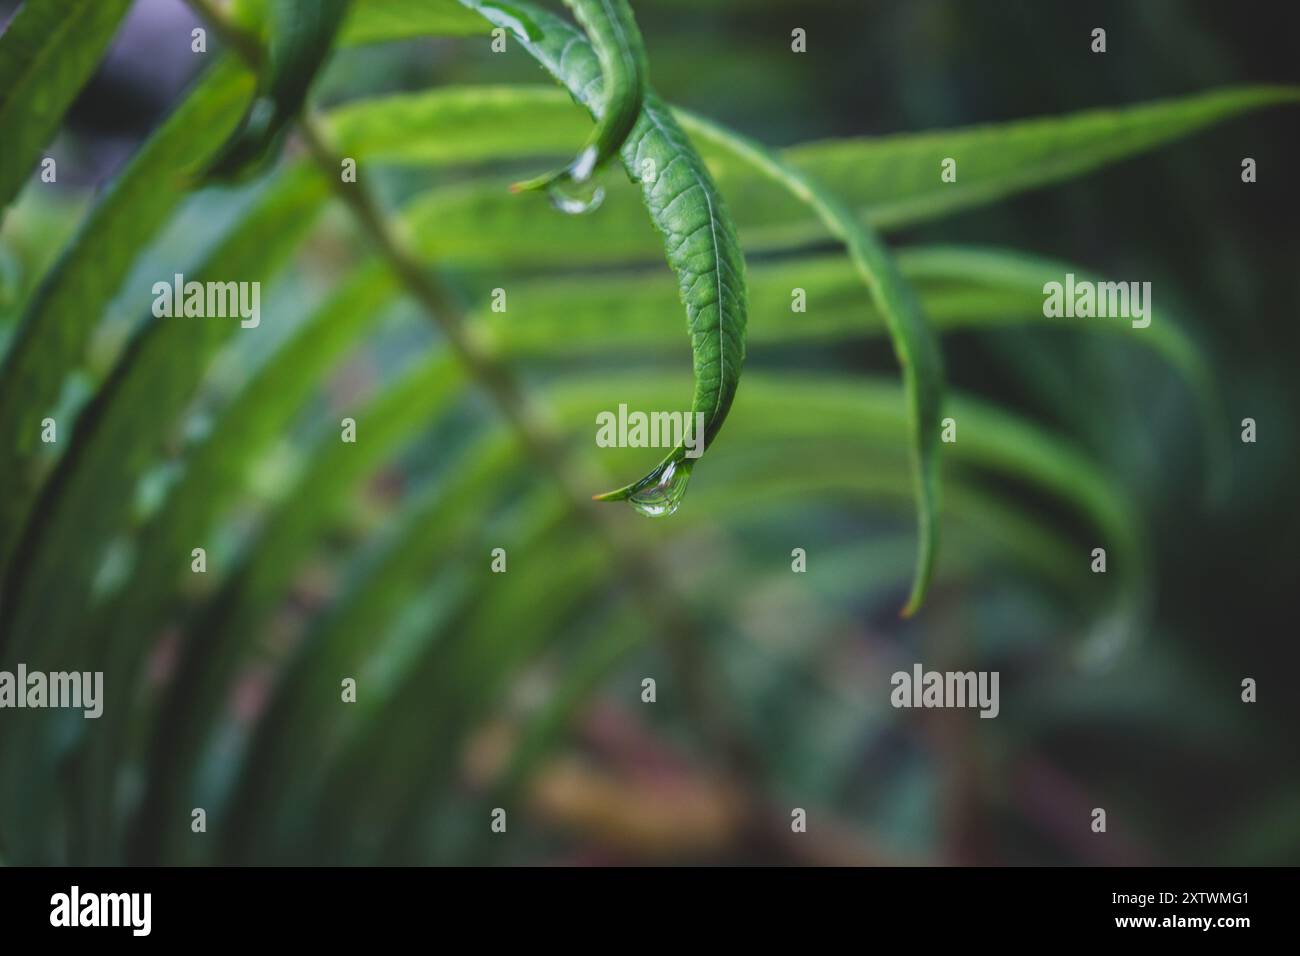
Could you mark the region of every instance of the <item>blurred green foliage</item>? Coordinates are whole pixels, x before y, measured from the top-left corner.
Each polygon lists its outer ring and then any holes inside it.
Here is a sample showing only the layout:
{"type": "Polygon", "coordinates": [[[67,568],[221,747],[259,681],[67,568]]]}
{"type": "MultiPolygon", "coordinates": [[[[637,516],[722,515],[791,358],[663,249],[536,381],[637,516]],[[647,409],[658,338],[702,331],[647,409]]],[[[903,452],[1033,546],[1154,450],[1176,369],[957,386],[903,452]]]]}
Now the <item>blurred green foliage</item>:
{"type": "MultiPolygon", "coordinates": [[[[57,184],[36,175],[5,214],[0,235],[1,668],[104,670],[106,714],[0,710],[0,859],[17,862],[1300,862],[1299,708],[1290,600],[1299,535],[1294,12],[1284,4],[634,2],[651,81],[666,100],[771,146],[888,234],[901,274],[940,334],[959,442],[944,451],[943,540],[932,596],[915,620],[898,621],[916,553],[903,395],[883,318],[817,218],[705,132],[687,124],[738,224],[751,284],[750,359],[726,428],[677,516],[654,521],[570,499],[648,466],[647,450],[593,448],[595,413],[629,406],[679,408],[690,393],[675,282],[634,188],[608,173],[606,205],[568,219],[504,187],[574,153],[591,122],[519,49],[491,54],[486,33],[431,39],[398,0],[356,0],[355,18],[312,94],[327,154],[354,156],[387,228],[447,295],[432,317],[461,316],[558,441],[568,484],[504,416],[480,370],[460,360],[431,321],[420,279],[397,267],[303,136],[272,171],[238,187],[202,188],[189,175],[236,128],[254,76],[215,39],[204,58],[189,49],[192,16],[173,3],[138,3],[50,152],[60,160],[57,184]],[[1043,318],[1041,283],[1067,271],[1151,280],[1157,305],[1151,329],[1043,318]],[[178,273],[265,283],[259,329],[149,316],[149,286],[178,273]],[[926,667],[1000,670],[1002,712],[995,721],[969,711],[897,711],[888,706],[889,674],[926,667]],[[132,37],[151,22],[199,76],[183,88],[106,98],[133,85],[132,37]],[[937,157],[957,155],[956,186],[938,181],[937,157]],[[1104,577],[1087,570],[1103,540],[1112,564],[1104,577]],[[40,421],[59,421],[59,443],[36,443],[40,421]],[[789,312],[791,286],[807,289],[808,313],[789,312]],[[790,808],[808,810],[808,834],[790,832],[790,808]],[[355,418],[359,441],[339,443],[339,419],[355,418]],[[1089,831],[1092,807],[1107,807],[1105,837],[1089,831]],[[1242,704],[1239,682],[1261,682],[1258,704],[1242,704]],[[1074,115],[1173,98],[1146,111],[1074,115]],[[790,29],[807,31],[808,54],[790,53],[790,29]],[[489,828],[494,807],[507,808],[509,835],[489,828]],[[1256,419],[1259,440],[1242,444],[1239,420],[1256,419]],[[191,832],[191,808],[207,809],[207,833],[191,832]],[[1095,26],[1108,29],[1108,52],[1091,54],[1095,26]],[[206,574],[191,574],[191,548],[204,547],[206,574]],[[791,574],[791,549],[807,552],[807,573],[791,574]],[[1240,162],[1258,160],[1259,181],[1244,184],[1240,162]],[[492,548],[505,548],[509,570],[490,571],[492,548]],[[504,288],[509,309],[495,314],[490,290],[504,288]],[[656,703],[642,702],[642,680],[656,679],[656,703]],[[357,681],[356,703],[343,703],[343,678],[357,681]]],[[[0,122],[36,122],[35,112],[0,100],[0,122]]]]}

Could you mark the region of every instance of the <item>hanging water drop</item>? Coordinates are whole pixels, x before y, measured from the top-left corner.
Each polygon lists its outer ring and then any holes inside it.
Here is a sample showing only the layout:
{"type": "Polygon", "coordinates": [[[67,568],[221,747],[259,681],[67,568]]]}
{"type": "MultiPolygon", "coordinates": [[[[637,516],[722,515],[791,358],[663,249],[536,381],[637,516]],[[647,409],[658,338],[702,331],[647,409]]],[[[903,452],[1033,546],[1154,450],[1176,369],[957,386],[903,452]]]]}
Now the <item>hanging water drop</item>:
{"type": "Polygon", "coordinates": [[[563,169],[512,185],[511,192],[520,192],[545,189],[551,203],[557,210],[570,215],[579,215],[592,212],[600,206],[605,196],[604,188],[595,181],[594,176],[598,151],[593,145],[583,149],[576,159],[563,169]]]}
{"type": "Polygon", "coordinates": [[[569,215],[580,215],[592,212],[600,206],[605,196],[604,188],[593,181],[579,182],[574,181],[562,176],[547,187],[547,195],[552,205],[558,210],[569,215]]]}
{"type": "Polygon", "coordinates": [[[689,460],[668,461],[664,466],[645,478],[626,499],[638,513],[649,517],[671,516],[678,508],[684,496],[694,462],[689,460]]]}

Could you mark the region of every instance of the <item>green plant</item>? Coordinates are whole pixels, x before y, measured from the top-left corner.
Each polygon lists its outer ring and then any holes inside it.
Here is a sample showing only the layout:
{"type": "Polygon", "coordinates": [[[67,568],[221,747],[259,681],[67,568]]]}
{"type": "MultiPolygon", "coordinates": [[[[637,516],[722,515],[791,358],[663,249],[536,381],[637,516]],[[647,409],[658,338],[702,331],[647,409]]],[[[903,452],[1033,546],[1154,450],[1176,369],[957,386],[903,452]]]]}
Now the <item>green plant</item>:
{"type": "MultiPolygon", "coordinates": [[[[594,39],[533,3],[354,0],[334,48],[436,35],[479,41],[499,25],[563,87],[460,87],[376,97],[297,115],[335,27],[305,33],[306,53],[283,27],[294,3],[195,3],[231,51],[221,55],[95,204],[23,305],[0,372],[0,661],[57,670],[103,670],[115,696],[101,723],[30,711],[0,722],[0,851],[14,861],[471,859],[484,850],[464,822],[518,793],[592,688],[634,650],[663,646],[690,722],[732,776],[763,792],[774,772],[754,750],[752,729],[718,711],[712,628],[727,629],[711,556],[759,576],[734,540],[753,501],[798,520],[788,502],[818,492],[915,508],[920,535],[874,552],[881,603],[916,552],[907,615],[919,610],[931,583],[995,555],[1029,569],[1095,645],[1143,626],[1143,535],[1130,500],[1065,437],[976,398],[944,392],[936,333],[1018,324],[1043,325],[1042,284],[1076,268],[1011,250],[940,247],[890,252],[877,235],[1086,173],[1253,109],[1300,101],[1296,88],[1241,87],[1152,104],[967,130],[814,143],[776,151],[661,101],[648,86],[644,52],[621,4],[571,4],[594,39]],[[263,356],[240,342],[233,322],[143,317],[120,348],[104,347],[102,315],[164,231],[215,169],[249,176],[246,206],[190,273],[214,281],[277,281],[307,242],[361,239],[324,302],[280,304],[296,313],[263,356]],[[611,450],[596,462],[584,436],[593,411],[633,397],[646,407],[673,408],[687,384],[671,371],[648,375],[640,358],[677,357],[684,304],[695,369],[691,410],[705,413],[708,457],[692,499],[673,518],[651,523],[589,500],[614,469],[642,467],[635,450],[611,450]],[[436,332],[396,339],[420,357],[385,364],[386,379],[365,404],[347,405],[363,440],[340,444],[334,422],[309,414],[329,373],[383,334],[375,317],[400,302],[415,306],[436,332]],[[561,675],[541,711],[510,722],[512,747],[478,793],[455,787],[463,754],[518,676],[541,659],[561,675]],[[889,336],[902,370],[903,389],[840,372],[830,360],[808,371],[771,361],[740,378],[748,340],[777,346],[889,336]],[[563,217],[537,196],[510,193],[500,172],[568,153],[587,137],[578,160],[529,186],[588,185],[617,151],[633,185],[603,175],[604,201],[587,215],[563,217]],[[1074,573],[1079,522],[1108,544],[1118,586],[1074,573]],[[996,492],[1012,481],[1060,504],[1055,527],[996,492]],[[416,194],[389,205],[373,185],[379,171],[415,171],[416,194]],[[209,845],[190,840],[189,810],[201,806],[228,837],[209,845]],[[361,494],[396,462],[413,487],[405,494],[361,494]],[[556,373],[548,359],[631,354],[634,360],[556,373]],[[353,709],[337,705],[340,675],[357,675],[364,690],[353,709]],[[275,157],[277,134],[291,117],[303,150],[275,157]],[[495,579],[483,556],[507,540],[511,572],[495,579]],[[829,305],[792,322],[791,288],[829,305]],[[941,463],[954,539],[939,549],[941,463]],[[524,319],[487,307],[495,288],[506,289],[524,319]],[[946,414],[962,429],[940,463],[940,425],[946,414]],[[42,422],[57,408],[58,441],[41,443],[42,422]],[[957,183],[937,175],[948,155],[962,157],[957,183]],[[205,542],[209,570],[191,574],[195,542],[205,542]],[[274,111],[249,114],[262,88],[274,111]],[[353,181],[339,175],[349,159],[364,172],[353,181]],[[267,460],[284,466],[259,485],[267,460]]],[[[64,30],[67,3],[28,0],[0,41],[0,202],[14,197],[130,4],[99,2],[77,32],[64,30]]],[[[1212,461],[1225,430],[1207,361],[1165,312],[1144,331],[1098,321],[1098,335],[1125,334],[1169,359],[1193,389],[1212,461]]],[[[696,464],[678,447],[641,479],[602,496],[672,513],[696,464]]],[[[764,794],[744,812],[771,825],[764,794]]]]}

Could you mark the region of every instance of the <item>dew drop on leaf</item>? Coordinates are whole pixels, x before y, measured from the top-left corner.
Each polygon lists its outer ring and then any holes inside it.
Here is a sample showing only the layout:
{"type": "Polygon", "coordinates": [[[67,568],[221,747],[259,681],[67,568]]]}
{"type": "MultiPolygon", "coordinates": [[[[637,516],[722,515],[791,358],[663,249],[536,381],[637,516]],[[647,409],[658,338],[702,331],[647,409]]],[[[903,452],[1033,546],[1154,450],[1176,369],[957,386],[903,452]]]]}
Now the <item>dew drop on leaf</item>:
{"type": "Polygon", "coordinates": [[[575,182],[565,176],[556,180],[547,187],[547,195],[552,205],[561,212],[571,215],[578,215],[590,213],[599,207],[603,201],[605,194],[604,188],[593,181],[575,182]]]}
{"type": "Polygon", "coordinates": [[[658,517],[672,515],[677,509],[684,497],[693,465],[693,461],[670,461],[663,467],[643,480],[627,500],[637,512],[648,517],[658,517]]]}

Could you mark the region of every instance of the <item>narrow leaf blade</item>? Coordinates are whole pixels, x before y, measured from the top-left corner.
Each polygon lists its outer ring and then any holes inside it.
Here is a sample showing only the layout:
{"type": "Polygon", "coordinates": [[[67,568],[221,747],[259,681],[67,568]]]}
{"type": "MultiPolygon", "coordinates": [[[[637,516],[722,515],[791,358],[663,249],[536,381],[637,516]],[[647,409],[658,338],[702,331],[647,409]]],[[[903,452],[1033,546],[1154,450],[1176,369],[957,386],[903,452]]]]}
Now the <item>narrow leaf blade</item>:
{"type": "Polygon", "coordinates": [[[131,0],[26,0],[0,37],[0,143],[0,212],[7,206],[22,186],[39,153],[53,139],[63,115],[98,64],[130,6],[131,0]]]}
{"type": "MultiPolygon", "coordinates": [[[[705,434],[694,436],[700,454],[711,445],[726,418],[736,392],[744,360],[747,295],[744,260],[729,213],[703,161],[667,106],[651,92],[647,92],[639,120],[621,151],[629,175],[642,184],[643,198],[654,224],[663,237],[669,265],[676,275],[688,322],[695,373],[695,389],[690,412],[703,416],[705,434]]],[[[507,14],[479,0],[461,0],[467,7],[478,9],[491,21],[515,30],[517,42],[595,116],[602,106],[596,92],[601,74],[600,60],[584,36],[571,25],[528,2],[512,3],[507,14]],[[520,12],[534,29],[520,27],[520,12]]],[[[596,497],[600,500],[653,499],[652,514],[663,514],[675,510],[696,457],[689,458],[682,443],[641,480],[596,497]]]]}

